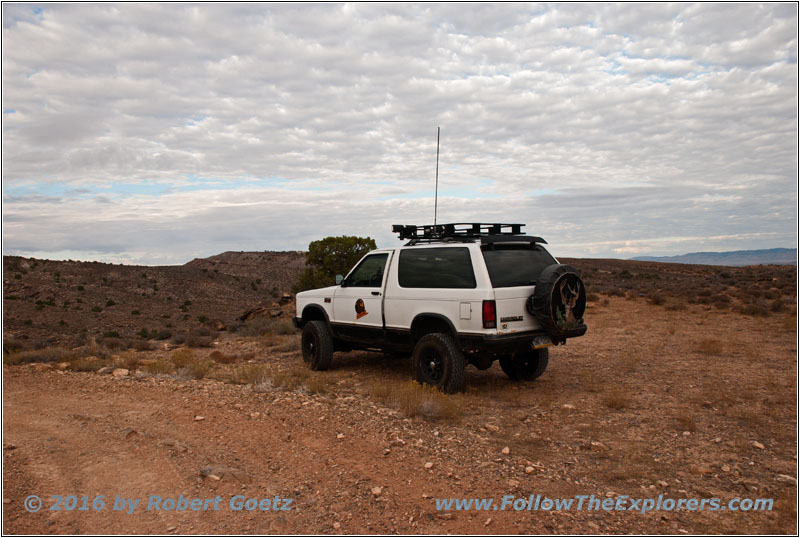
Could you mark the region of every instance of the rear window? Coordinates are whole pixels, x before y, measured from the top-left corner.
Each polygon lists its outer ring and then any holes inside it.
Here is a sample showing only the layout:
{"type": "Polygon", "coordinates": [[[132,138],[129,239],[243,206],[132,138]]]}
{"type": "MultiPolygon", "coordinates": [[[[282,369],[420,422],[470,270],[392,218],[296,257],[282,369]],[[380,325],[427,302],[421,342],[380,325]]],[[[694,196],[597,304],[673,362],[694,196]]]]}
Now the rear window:
{"type": "Polygon", "coordinates": [[[405,288],[476,288],[476,281],[468,248],[455,247],[457,248],[431,248],[409,249],[400,251],[398,271],[399,285],[405,288]]]}
{"type": "Polygon", "coordinates": [[[542,270],[556,261],[547,251],[537,245],[532,248],[527,246],[521,247],[495,245],[494,248],[487,248],[482,251],[493,287],[498,288],[534,285],[542,270]]]}

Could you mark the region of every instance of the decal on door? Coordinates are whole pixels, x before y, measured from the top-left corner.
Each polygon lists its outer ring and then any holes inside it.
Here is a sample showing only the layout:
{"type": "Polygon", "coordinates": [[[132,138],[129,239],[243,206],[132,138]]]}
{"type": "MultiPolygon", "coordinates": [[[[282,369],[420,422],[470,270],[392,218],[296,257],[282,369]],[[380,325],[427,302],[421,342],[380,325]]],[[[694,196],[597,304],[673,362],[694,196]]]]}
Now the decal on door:
{"type": "Polygon", "coordinates": [[[359,298],[355,303],[356,319],[360,319],[362,317],[367,315],[368,313],[365,308],[365,305],[363,300],[359,298]]]}

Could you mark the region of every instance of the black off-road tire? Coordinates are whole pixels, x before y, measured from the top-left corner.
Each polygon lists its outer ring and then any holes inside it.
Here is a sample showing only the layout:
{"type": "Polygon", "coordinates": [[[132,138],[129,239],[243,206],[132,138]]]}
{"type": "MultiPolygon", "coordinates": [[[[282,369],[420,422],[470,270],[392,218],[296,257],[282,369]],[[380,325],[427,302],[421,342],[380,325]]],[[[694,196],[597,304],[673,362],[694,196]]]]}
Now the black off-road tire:
{"type": "Polygon", "coordinates": [[[311,370],[319,371],[328,369],[332,361],[333,349],[333,339],[329,328],[326,322],[317,320],[306,322],[302,332],[301,345],[303,360],[311,370]]]}
{"type": "Polygon", "coordinates": [[[523,352],[520,352],[513,355],[505,355],[499,358],[500,365],[505,374],[512,380],[525,381],[529,381],[539,378],[545,371],[549,362],[549,354],[547,349],[540,349],[523,352]]]}
{"type": "Polygon", "coordinates": [[[415,347],[412,358],[412,366],[415,378],[420,383],[437,387],[447,393],[454,393],[461,390],[464,383],[466,362],[463,353],[459,348],[451,335],[446,333],[431,333],[420,338],[415,347]]]}

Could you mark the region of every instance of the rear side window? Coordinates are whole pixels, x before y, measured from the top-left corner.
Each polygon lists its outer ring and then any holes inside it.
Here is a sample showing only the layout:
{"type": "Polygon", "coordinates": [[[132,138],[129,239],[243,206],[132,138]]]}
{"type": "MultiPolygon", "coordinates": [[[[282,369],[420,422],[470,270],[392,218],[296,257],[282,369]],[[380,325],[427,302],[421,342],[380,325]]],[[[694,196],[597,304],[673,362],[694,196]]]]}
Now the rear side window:
{"type": "Polygon", "coordinates": [[[468,248],[455,247],[457,248],[433,248],[407,249],[400,252],[398,269],[399,285],[404,288],[476,288],[476,281],[468,248]]]}
{"type": "Polygon", "coordinates": [[[538,277],[546,267],[557,262],[547,251],[537,245],[532,248],[527,247],[497,246],[493,249],[489,248],[482,250],[483,255],[493,287],[498,288],[534,285],[538,277]]]}

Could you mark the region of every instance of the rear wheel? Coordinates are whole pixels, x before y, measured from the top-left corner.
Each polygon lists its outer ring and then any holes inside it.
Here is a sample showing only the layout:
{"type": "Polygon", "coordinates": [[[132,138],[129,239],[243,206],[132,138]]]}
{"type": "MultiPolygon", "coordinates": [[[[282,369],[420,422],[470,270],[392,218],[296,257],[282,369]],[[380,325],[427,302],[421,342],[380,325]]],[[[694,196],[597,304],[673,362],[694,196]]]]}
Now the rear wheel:
{"type": "Polygon", "coordinates": [[[311,370],[327,370],[331,364],[333,351],[333,339],[328,326],[324,321],[314,320],[306,323],[303,329],[301,343],[303,359],[311,370]]]}
{"type": "Polygon", "coordinates": [[[541,349],[517,353],[513,355],[508,355],[502,356],[499,360],[501,368],[508,377],[513,380],[529,381],[537,378],[541,376],[547,368],[549,360],[549,354],[547,349],[541,349]]]}
{"type": "Polygon", "coordinates": [[[422,337],[416,344],[412,358],[412,364],[415,377],[418,382],[437,387],[448,393],[458,392],[463,387],[464,379],[465,361],[464,356],[451,335],[444,333],[431,333],[422,337]]]}

